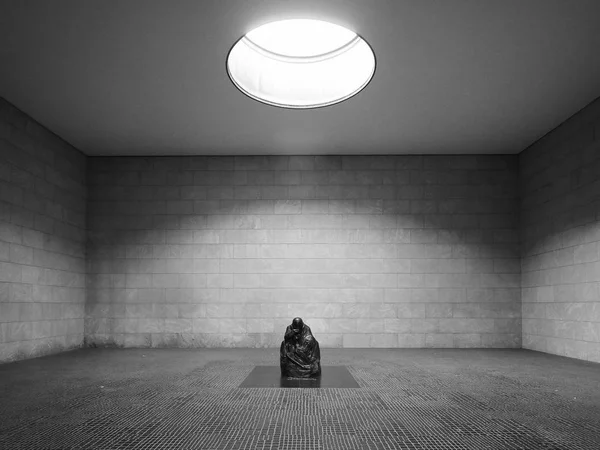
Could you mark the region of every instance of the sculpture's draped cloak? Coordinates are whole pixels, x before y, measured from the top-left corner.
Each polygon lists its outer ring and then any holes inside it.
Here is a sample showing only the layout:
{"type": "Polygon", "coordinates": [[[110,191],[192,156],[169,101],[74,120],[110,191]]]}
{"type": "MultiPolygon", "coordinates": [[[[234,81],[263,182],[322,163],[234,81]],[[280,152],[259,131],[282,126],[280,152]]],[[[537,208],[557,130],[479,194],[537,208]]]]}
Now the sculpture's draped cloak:
{"type": "Polygon", "coordinates": [[[320,351],[319,344],[313,336],[310,327],[304,324],[300,333],[296,334],[293,330],[291,326],[287,326],[284,338],[280,348],[280,363],[282,376],[307,378],[308,377],[315,377],[321,375],[320,358],[320,351]]]}

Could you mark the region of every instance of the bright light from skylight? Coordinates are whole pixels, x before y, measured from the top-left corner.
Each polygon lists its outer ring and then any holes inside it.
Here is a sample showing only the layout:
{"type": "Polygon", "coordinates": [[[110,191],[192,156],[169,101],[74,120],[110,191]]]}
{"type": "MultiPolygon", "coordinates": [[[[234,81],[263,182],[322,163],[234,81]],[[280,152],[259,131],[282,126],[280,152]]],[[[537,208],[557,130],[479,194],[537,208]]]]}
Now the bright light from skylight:
{"type": "Polygon", "coordinates": [[[356,37],[355,33],[341,26],[321,21],[313,20],[300,19],[296,20],[288,20],[270,23],[257,28],[246,34],[246,38],[269,52],[292,57],[307,57],[321,55],[339,49],[356,37]]]}
{"type": "Polygon", "coordinates": [[[271,105],[290,108],[311,108],[325,106],[340,102],[356,94],[366,86],[372,77],[375,69],[375,57],[369,45],[353,32],[341,26],[317,20],[299,19],[268,23],[249,32],[234,45],[228,56],[227,67],[230,78],[239,89],[252,98],[271,105]]]}

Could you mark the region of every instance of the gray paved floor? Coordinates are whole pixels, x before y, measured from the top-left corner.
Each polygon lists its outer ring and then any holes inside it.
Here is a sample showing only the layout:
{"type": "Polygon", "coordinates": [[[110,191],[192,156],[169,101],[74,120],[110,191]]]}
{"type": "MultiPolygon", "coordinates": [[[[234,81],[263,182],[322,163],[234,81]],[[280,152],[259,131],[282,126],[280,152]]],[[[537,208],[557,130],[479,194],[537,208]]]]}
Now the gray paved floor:
{"type": "Polygon", "coordinates": [[[201,350],[163,349],[87,349],[0,366],[0,449],[283,449],[303,449],[600,449],[600,365],[522,350],[352,350],[322,349],[323,371],[330,365],[345,365],[361,387],[353,389],[287,389],[238,387],[256,365],[278,365],[278,351],[273,349],[201,350]]]}

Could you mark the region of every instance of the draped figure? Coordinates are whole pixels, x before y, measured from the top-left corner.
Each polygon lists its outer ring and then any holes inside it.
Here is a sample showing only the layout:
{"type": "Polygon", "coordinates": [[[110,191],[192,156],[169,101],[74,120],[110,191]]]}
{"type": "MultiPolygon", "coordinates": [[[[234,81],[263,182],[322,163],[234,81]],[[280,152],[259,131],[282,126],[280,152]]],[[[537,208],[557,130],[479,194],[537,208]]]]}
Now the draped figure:
{"type": "Polygon", "coordinates": [[[298,317],[293,319],[292,324],[287,326],[284,338],[280,348],[280,363],[282,376],[303,378],[318,377],[321,373],[319,344],[312,334],[310,327],[303,323],[302,319],[298,317]]]}

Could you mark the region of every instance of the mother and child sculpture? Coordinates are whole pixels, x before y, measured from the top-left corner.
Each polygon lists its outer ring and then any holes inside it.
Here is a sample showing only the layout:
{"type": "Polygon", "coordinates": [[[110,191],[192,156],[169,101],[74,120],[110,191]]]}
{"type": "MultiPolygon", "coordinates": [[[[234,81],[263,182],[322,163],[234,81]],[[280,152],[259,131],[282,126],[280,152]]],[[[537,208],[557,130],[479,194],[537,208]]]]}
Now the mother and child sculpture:
{"type": "Polygon", "coordinates": [[[301,318],[297,317],[293,319],[292,324],[287,326],[284,338],[280,348],[280,364],[282,377],[305,378],[312,378],[321,376],[320,355],[320,351],[319,344],[312,334],[310,327],[304,323],[301,318]]]}

